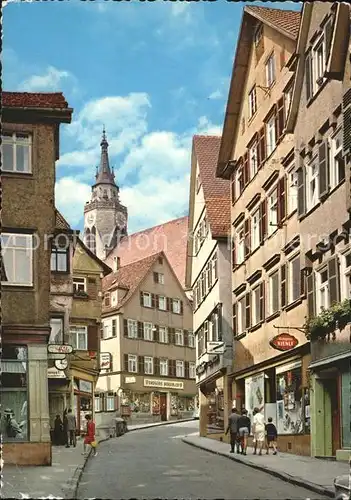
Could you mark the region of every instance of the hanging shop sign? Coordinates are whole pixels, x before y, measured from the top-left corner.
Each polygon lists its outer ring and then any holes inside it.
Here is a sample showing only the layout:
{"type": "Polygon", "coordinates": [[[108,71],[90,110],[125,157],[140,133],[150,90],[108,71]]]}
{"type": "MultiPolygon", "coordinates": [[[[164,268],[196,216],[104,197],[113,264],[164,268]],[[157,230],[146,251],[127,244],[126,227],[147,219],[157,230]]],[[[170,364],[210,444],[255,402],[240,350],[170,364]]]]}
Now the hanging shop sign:
{"type": "Polygon", "coordinates": [[[100,369],[105,370],[110,370],[111,368],[111,354],[107,352],[103,352],[105,353],[100,353],[100,369]]]}
{"type": "Polygon", "coordinates": [[[144,387],[151,387],[173,389],[178,389],[183,390],[184,386],[183,382],[173,381],[164,380],[144,379],[144,387]]]}
{"type": "Polygon", "coordinates": [[[68,354],[72,353],[73,349],[74,348],[70,345],[64,344],[49,344],[48,347],[48,352],[54,354],[68,354]]]}
{"type": "Polygon", "coordinates": [[[92,393],[93,385],[92,387],[92,382],[80,379],[79,380],[79,389],[81,392],[92,393]]]}
{"type": "Polygon", "coordinates": [[[296,347],[299,343],[298,339],[292,335],[288,333],[283,333],[277,335],[269,342],[271,346],[272,347],[277,350],[282,351],[287,351],[292,349],[296,347]]]}
{"type": "Polygon", "coordinates": [[[64,371],[60,370],[55,367],[49,367],[48,370],[47,375],[49,379],[66,379],[66,375],[65,375],[64,371]]]}

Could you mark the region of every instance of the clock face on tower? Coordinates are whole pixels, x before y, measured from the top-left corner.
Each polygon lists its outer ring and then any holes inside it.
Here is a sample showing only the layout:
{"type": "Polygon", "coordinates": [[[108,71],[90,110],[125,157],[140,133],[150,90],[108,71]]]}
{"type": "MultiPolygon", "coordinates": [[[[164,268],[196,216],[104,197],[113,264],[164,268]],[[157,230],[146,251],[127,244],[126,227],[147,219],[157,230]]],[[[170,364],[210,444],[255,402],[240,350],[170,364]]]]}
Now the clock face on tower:
{"type": "Polygon", "coordinates": [[[93,213],[89,213],[87,217],[87,221],[89,224],[93,224],[95,219],[94,215],[93,213]]]}
{"type": "Polygon", "coordinates": [[[126,218],[124,214],[122,213],[117,213],[116,216],[116,222],[119,227],[124,227],[126,223],[126,218]]]}

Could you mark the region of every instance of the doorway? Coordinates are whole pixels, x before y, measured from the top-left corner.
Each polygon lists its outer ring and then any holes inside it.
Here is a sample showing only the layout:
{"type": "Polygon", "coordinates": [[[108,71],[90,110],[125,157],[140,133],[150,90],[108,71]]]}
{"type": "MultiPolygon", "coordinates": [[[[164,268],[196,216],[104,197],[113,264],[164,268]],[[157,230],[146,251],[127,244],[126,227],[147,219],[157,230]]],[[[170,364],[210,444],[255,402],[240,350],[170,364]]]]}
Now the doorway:
{"type": "Polygon", "coordinates": [[[341,412],[340,403],[340,377],[338,376],[337,378],[331,379],[325,381],[325,386],[330,398],[331,424],[332,456],[336,456],[336,450],[340,449],[341,440],[340,421],[340,410],[341,412]]]}
{"type": "Polygon", "coordinates": [[[161,421],[167,421],[167,394],[165,393],[160,393],[160,409],[161,421]]]}

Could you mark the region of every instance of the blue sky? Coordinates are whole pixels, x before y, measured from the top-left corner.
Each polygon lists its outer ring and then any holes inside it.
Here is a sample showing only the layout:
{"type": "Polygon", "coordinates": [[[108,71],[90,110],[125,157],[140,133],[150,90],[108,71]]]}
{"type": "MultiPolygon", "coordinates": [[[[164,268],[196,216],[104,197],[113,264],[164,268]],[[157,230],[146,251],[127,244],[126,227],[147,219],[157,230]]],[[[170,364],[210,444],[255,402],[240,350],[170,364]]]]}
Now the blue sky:
{"type": "MultiPolygon", "coordinates": [[[[115,168],[116,178],[121,190],[121,201],[129,209],[129,233],[187,214],[191,143],[193,134],[220,134],[222,125],[236,43],[244,4],[219,0],[215,2],[186,2],[180,1],[130,2],[65,0],[60,2],[8,3],[3,12],[3,90],[62,91],[74,111],[72,124],[61,126],[61,157],[57,165],[56,204],[74,228],[82,229],[84,203],[89,199],[96,166],[99,160],[101,129],[105,123],[110,149],[110,162],[115,168]]],[[[290,2],[254,2],[270,7],[298,10],[300,5],[290,2]]]]}

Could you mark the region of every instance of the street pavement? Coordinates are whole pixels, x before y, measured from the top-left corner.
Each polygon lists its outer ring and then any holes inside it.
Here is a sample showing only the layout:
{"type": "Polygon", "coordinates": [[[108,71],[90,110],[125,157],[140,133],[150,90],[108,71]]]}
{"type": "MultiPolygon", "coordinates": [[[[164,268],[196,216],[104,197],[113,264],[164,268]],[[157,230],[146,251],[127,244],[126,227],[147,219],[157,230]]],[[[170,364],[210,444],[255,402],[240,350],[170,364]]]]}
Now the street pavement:
{"type": "Polygon", "coordinates": [[[322,499],[326,498],[301,487],[295,486],[263,472],[189,445],[182,441],[183,435],[196,435],[198,431],[198,421],[150,428],[129,433],[115,440],[106,441],[99,446],[98,456],[89,460],[81,478],[77,496],[78,499],[104,499],[141,498],[146,499],[167,498],[242,499],[322,499]]]}

